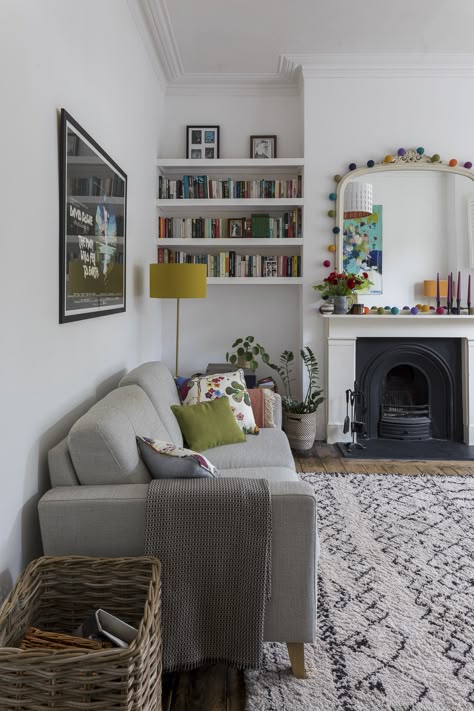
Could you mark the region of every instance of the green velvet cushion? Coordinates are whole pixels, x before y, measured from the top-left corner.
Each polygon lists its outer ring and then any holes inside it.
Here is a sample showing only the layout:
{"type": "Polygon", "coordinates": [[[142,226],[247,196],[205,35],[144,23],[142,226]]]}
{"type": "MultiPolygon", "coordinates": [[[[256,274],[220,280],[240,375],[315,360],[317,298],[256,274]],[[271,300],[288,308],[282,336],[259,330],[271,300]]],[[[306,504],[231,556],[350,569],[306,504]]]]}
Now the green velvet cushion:
{"type": "Polygon", "coordinates": [[[197,451],[201,451],[222,445],[246,441],[246,437],[238,425],[233,415],[229,401],[227,397],[223,397],[207,402],[194,405],[173,405],[171,408],[177,419],[184,437],[189,447],[197,451]]]}

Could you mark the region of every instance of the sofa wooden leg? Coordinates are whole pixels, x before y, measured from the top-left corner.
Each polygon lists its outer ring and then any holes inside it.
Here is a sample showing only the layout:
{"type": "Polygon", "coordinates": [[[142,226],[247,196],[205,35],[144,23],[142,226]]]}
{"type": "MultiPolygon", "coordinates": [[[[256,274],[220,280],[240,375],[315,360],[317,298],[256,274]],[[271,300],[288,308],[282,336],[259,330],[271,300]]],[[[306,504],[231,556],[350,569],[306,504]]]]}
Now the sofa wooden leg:
{"type": "Polygon", "coordinates": [[[304,651],[304,643],[292,643],[288,642],[287,645],[291,666],[293,674],[297,678],[305,678],[304,651]]]}

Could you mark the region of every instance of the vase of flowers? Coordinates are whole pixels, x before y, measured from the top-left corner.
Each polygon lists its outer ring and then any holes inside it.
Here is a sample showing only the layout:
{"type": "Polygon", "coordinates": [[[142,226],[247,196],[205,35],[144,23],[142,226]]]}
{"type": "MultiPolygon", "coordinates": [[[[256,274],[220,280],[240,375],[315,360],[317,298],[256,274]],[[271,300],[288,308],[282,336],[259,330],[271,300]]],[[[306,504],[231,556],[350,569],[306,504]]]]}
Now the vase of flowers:
{"type": "Polygon", "coordinates": [[[321,292],[323,299],[333,298],[334,302],[334,314],[346,314],[352,306],[357,292],[367,289],[372,283],[365,271],[358,274],[347,272],[340,273],[333,271],[319,284],[313,286],[313,289],[321,292]]]}

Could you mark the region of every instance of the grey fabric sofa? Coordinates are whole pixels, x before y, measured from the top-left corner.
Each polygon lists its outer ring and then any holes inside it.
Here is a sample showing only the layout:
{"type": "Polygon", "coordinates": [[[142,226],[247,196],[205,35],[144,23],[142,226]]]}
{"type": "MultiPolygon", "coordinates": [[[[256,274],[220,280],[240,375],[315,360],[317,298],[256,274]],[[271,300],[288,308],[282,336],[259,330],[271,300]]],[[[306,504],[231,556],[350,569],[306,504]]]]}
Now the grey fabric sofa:
{"type": "MultiPolygon", "coordinates": [[[[144,542],[145,501],[150,477],[138,453],[136,435],[162,439],[183,446],[183,439],[171,405],[180,403],[173,377],[165,365],[159,362],[150,362],[137,367],[123,378],[118,387],[97,403],[73,425],[68,436],[49,452],[49,468],[52,487],[39,501],[39,515],[44,553],[49,555],[130,556],[143,554],[144,542]]],[[[265,428],[257,436],[248,434],[246,442],[217,447],[203,452],[217,467],[221,476],[234,477],[264,478],[268,480],[272,499],[273,530],[272,535],[272,597],[267,606],[264,636],[265,640],[287,642],[294,675],[304,676],[304,643],[314,641],[316,618],[316,575],[318,547],[315,498],[312,488],[298,478],[286,435],[278,428],[265,428]]]]}

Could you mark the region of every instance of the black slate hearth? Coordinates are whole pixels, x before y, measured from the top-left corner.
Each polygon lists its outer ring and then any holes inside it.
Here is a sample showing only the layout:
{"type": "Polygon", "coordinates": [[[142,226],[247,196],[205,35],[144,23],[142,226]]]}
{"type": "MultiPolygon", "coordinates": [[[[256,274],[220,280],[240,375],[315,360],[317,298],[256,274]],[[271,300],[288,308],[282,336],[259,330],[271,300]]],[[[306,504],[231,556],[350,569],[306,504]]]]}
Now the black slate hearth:
{"type": "Polygon", "coordinates": [[[354,448],[349,451],[346,443],[341,442],[336,445],[342,456],[352,459],[366,459],[431,460],[461,461],[474,460],[474,446],[470,446],[460,442],[432,439],[428,441],[403,441],[378,438],[380,439],[361,439],[360,443],[366,448],[354,448]]]}

